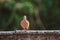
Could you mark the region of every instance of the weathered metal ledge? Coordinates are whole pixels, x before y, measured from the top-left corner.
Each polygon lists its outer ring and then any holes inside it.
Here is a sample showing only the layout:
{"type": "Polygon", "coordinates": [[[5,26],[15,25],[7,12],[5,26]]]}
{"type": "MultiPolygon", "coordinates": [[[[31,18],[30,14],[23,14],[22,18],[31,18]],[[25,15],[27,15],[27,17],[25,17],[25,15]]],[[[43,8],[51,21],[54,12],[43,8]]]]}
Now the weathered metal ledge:
{"type": "Polygon", "coordinates": [[[0,31],[0,35],[8,35],[19,34],[60,34],[60,30],[25,30],[27,31],[23,30],[18,30],[14,31],[0,31]]]}

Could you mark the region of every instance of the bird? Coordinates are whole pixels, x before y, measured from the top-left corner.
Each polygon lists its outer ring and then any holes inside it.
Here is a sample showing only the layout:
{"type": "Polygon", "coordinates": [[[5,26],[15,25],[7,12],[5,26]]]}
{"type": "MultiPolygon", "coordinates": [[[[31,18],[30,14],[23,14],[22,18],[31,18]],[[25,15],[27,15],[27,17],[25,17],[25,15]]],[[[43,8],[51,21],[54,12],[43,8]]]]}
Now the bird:
{"type": "Polygon", "coordinates": [[[21,27],[22,25],[23,30],[28,30],[29,28],[29,20],[28,22],[27,18],[25,14],[21,22],[21,27]]]}

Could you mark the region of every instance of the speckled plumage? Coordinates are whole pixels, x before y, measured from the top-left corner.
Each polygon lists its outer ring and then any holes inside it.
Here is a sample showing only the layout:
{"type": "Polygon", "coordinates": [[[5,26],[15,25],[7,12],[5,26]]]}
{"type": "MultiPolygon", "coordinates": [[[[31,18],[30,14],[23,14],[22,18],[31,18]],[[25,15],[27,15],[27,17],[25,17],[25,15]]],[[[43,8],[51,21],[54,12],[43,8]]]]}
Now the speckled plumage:
{"type": "Polygon", "coordinates": [[[29,28],[29,22],[26,17],[27,16],[24,16],[22,22],[21,20],[21,25],[24,30],[28,30],[29,28]]]}

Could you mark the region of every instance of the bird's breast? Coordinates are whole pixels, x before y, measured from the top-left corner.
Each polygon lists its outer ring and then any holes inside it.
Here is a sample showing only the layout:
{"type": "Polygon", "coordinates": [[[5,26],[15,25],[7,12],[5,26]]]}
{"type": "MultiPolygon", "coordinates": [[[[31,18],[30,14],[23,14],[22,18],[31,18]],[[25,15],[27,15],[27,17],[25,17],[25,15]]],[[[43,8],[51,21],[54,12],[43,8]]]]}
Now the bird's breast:
{"type": "Polygon", "coordinates": [[[28,28],[29,26],[29,21],[27,20],[22,20],[21,25],[23,28],[28,28]]]}

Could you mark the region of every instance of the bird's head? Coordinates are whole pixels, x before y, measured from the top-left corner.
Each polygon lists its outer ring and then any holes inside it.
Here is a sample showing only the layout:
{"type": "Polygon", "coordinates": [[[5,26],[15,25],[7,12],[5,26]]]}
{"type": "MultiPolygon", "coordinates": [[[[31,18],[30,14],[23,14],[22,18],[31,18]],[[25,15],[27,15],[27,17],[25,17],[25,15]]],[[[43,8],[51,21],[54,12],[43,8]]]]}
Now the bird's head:
{"type": "Polygon", "coordinates": [[[23,18],[25,21],[27,18],[25,14],[23,18]]]}

